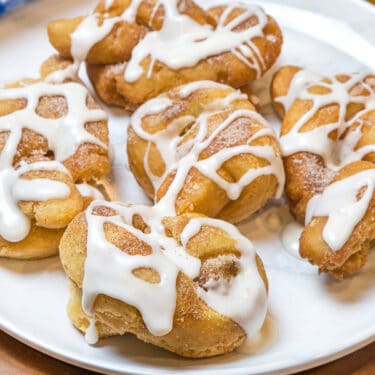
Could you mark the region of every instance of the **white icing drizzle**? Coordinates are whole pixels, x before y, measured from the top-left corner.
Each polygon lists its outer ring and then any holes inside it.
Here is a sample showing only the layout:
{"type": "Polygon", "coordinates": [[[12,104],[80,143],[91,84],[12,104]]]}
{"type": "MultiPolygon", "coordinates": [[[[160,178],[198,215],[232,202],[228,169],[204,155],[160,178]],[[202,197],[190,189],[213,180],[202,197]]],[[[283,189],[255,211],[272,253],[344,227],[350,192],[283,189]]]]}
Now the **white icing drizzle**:
{"type": "Polygon", "coordinates": [[[2,151],[2,157],[7,158],[8,162],[12,161],[16,151],[16,148],[21,138],[23,128],[27,128],[42,136],[47,139],[50,149],[54,151],[56,161],[62,161],[74,154],[80,144],[87,142],[96,144],[106,149],[106,145],[87,131],[85,128],[85,123],[100,121],[107,119],[105,112],[99,109],[89,109],[86,104],[88,93],[87,89],[83,85],[74,82],[70,82],[57,85],[43,82],[33,84],[18,88],[4,89],[0,90],[0,100],[8,100],[24,98],[28,103],[25,108],[4,116],[0,117],[0,131],[5,132],[9,131],[10,135],[6,146],[13,149],[13,153],[2,151]],[[61,96],[65,98],[67,103],[68,113],[64,116],[57,119],[44,118],[38,115],[36,111],[40,98],[44,96],[61,96]]]}
{"type": "MultiPolygon", "coordinates": [[[[198,168],[203,174],[213,178],[234,200],[238,197],[243,187],[258,176],[265,174],[274,174],[279,178],[280,192],[283,188],[284,180],[282,163],[272,148],[267,146],[259,147],[249,145],[256,139],[265,135],[274,136],[273,132],[267,127],[260,130],[250,138],[247,145],[228,148],[205,160],[199,160],[199,155],[212,141],[216,136],[237,119],[243,117],[254,119],[259,123],[264,124],[264,120],[255,112],[247,110],[235,111],[208,137],[207,118],[226,102],[245,98],[240,92],[234,92],[216,101],[215,106],[209,105],[210,112],[205,113],[196,120],[190,116],[175,119],[166,129],[155,134],[149,134],[142,127],[142,119],[147,115],[160,113],[168,108],[173,102],[165,96],[148,101],[135,112],[131,120],[132,126],[138,135],[156,145],[168,167],[166,173],[177,167],[176,175],[165,196],[152,207],[135,205],[129,206],[112,203],[93,202],[86,212],[86,218],[88,227],[87,248],[83,287],[83,309],[94,322],[93,304],[97,295],[102,294],[116,298],[136,307],[140,312],[147,328],[153,335],[164,335],[172,330],[176,295],[176,279],[178,272],[182,272],[192,279],[199,275],[201,264],[200,260],[188,254],[185,249],[189,241],[205,226],[220,228],[237,242],[237,248],[241,254],[237,261],[238,274],[229,281],[210,280],[203,288],[196,285],[197,294],[212,308],[218,312],[233,319],[246,331],[249,337],[259,330],[264,320],[267,308],[267,294],[256,265],[255,251],[250,241],[241,235],[235,227],[222,221],[205,218],[193,218],[184,229],[180,237],[181,244],[166,236],[162,221],[163,217],[176,215],[175,201],[192,166],[198,168]],[[269,160],[269,166],[249,171],[236,183],[229,183],[218,176],[216,171],[226,160],[241,153],[250,153],[269,160]],[[132,256],[126,255],[106,240],[103,227],[107,222],[116,224],[136,236],[150,246],[152,253],[147,256],[132,256]],[[191,121],[199,121],[199,131],[187,153],[177,160],[177,153],[180,131],[191,121]],[[150,284],[135,277],[132,271],[140,267],[151,268],[159,273],[160,283],[150,284]],[[103,205],[112,208],[119,214],[109,217],[95,216],[92,212],[95,207],[103,205]],[[132,226],[133,215],[140,215],[149,228],[148,233],[143,233],[132,226]],[[218,283],[223,287],[217,287],[218,283]]],[[[178,94],[185,98],[198,89],[217,88],[228,90],[229,87],[207,81],[185,85],[178,94]]],[[[156,188],[161,180],[148,172],[156,188]]],[[[145,162],[146,170],[150,171],[147,161],[145,162]]],[[[89,342],[93,335],[90,329],[89,342]]]]}
{"type": "MultiPolygon", "coordinates": [[[[145,58],[150,57],[151,61],[147,76],[151,76],[155,62],[158,61],[173,69],[177,69],[194,66],[200,61],[206,58],[226,52],[232,52],[236,57],[250,68],[255,70],[259,78],[266,68],[264,59],[252,39],[264,36],[263,30],[267,23],[267,17],[263,10],[257,6],[236,2],[225,9],[215,29],[208,24],[202,25],[186,15],[180,13],[178,7],[178,0],[160,0],[155,2],[151,17],[151,23],[159,7],[164,7],[164,17],[163,24],[160,30],[149,32],[133,49],[131,58],[127,63],[124,76],[125,80],[129,82],[137,81],[144,72],[141,63],[145,58]],[[254,16],[259,20],[257,24],[241,31],[234,31],[240,24],[254,16]],[[245,11],[229,22],[227,21],[233,10],[239,6],[243,7],[245,11]]],[[[104,18],[102,23],[98,25],[98,14],[91,14],[76,28],[71,37],[71,53],[74,60],[74,67],[69,67],[61,74],[55,74],[55,79],[65,79],[77,73],[80,64],[86,57],[92,47],[110,33],[116,23],[123,21],[136,22],[137,11],[143,0],[132,0],[121,16],[104,18]]],[[[105,1],[105,6],[108,10],[114,1],[105,1]]]]}
{"type": "Polygon", "coordinates": [[[236,240],[238,249],[241,253],[241,257],[237,261],[238,274],[228,281],[222,279],[216,280],[210,279],[205,283],[204,288],[200,286],[197,287],[197,294],[202,299],[213,309],[223,315],[232,319],[240,325],[245,331],[249,339],[259,331],[265,319],[267,308],[267,295],[263,281],[259,275],[257,269],[254,249],[250,241],[240,233],[236,227],[223,221],[207,218],[197,218],[190,221],[181,234],[181,238],[185,244],[199,232],[203,226],[207,226],[219,228],[229,234],[231,238],[236,240]]]}
{"type": "MultiPolygon", "coordinates": [[[[62,183],[48,179],[41,179],[27,180],[22,178],[23,175],[31,171],[42,170],[68,172],[62,164],[54,161],[47,161],[30,164],[22,163],[18,169],[14,169],[11,165],[7,165],[7,152],[9,152],[8,143],[3,150],[0,157],[0,236],[6,240],[12,242],[17,242],[23,240],[29,232],[30,228],[30,220],[22,211],[18,205],[18,201],[45,201],[49,199],[59,199],[67,197],[70,193],[69,187],[62,183]]],[[[9,137],[7,142],[12,142],[11,137],[9,137]]]]}
{"type": "Polygon", "coordinates": [[[89,323],[89,326],[86,331],[85,338],[88,344],[90,345],[94,345],[98,340],[98,332],[96,327],[96,323],[95,319],[91,319],[89,323]]]}
{"type": "Polygon", "coordinates": [[[68,197],[70,194],[70,188],[64,183],[47,179],[42,179],[38,178],[38,179],[27,180],[23,179],[17,179],[13,187],[13,196],[16,201],[46,201],[51,199],[68,197]]]}
{"type": "Polygon", "coordinates": [[[295,74],[291,82],[286,96],[281,97],[277,97],[275,100],[279,103],[283,105],[285,112],[287,112],[299,96],[301,92],[305,90],[314,82],[321,82],[322,77],[314,72],[308,70],[302,69],[295,74]]]}
{"type": "Polygon", "coordinates": [[[107,10],[113,5],[114,1],[115,0],[105,0],[105,9],[107,9],[107,10]]]}
{"type": "Polygon", "coordinates": [[[277,102],[281,103],[287,112],[296,99],[310,101],[312,104],[311,109],[298,120],[291,130],[280,138],[283,155],[287,156],[300,151],[310,152],[322,156],[327,167],[336,170],[351,162],[360,160],[370,152],[375,152],[375,144],[365,146],[356,150],[355,148],[361,135],[364,122],[361,117],[369,110],[375,109],[375,91],[364,81],[369,73],[352,74],[346,82],[341,82],[335,77],[330,78],[333,83],[322,82],[323,78],[306,70],[300,70],[293,78],[288,93],[285,97],[276,98],[277,102]],[[314,116],[319,109],[330,104],[339,104],[339,116],[336,122],[317,127],[308,131],[301,131],[302,127],[314,116]],[[345,121],[348,103],[356,103],[364,105],[364,109],[355,115],[350,121],[345,121]],[[367,91],[369,95],[358,96],[350,93],[351,89],[358,84],[367,91]],[[314,86],[320,86],[330,91],[328,93],[319,95],[310,93],[309,89],[314,86]],[[349,128],[349,134],[339,141],[334,141],[328,136],[332,131],[338,130],[338,140],[349,128]],[[355,127],[358,122],[359,126],[355,127]]]}
{"type": "MultiPolygon", "coordinates": [[[[73,64],[69,64],[66,68],[53,72],[46,77],[47,82],[61,83],[67,80],[76,80],[78,77],[78,72],[81,64],[86,58],[91,48],[109,34],[115,24],[119,21],[118,17],[107,18],[99,25],[99,14],[91,14],[84,18],[84,20],[80,23],[76,29],[71,35],[71,55],[73,59],[73,64]]],[[[107,0],[105,5],[107,10],[112,5],[113,0],[107,0]]]]}
{"type": "MultiPolygon", "coordinates": [[[[258,177],[264,175],[274,175],[278,181],[278,188],[277,197],[281,196],[284,186],[284,171],[281,158],[275,152],[272,146],[251,146],[255,140],[265,136],[275,137],[274,133],[259,114],[251,110],[236,110],[225,119],[219,127],[208,136],[208,118],[229,105],[232,101],[247,98],[238,91],[233,91],[224,97],[209,104],[204,112],[196,119],[191,116],[183,116],[175,119],[163,130],[153,134],[147,133],[142,127],[142,120],[145,116],[162,112],[173,104],[169,98],[162,96],[145,103],[134,113],[131,119],[131,126],[137,135],[157,147],[164,162],[167,167],[164,175],[160,177],[154,176],[150,170],[148,151],[145,155],[144,162],[146,172],[156,191],[160,184],[169,173],[176,169],[178,172],[172,185],[171,200],[175,201],[191,168],[196,168],[205,176],[216,182],[219,187],[225,191],[229,199],[234,200],[238,199],[244,188],[250,184],[258,177]],[[234,122],[241,118],[249,118],[265,126],[249,138],[246,145],[234,146],[225,148],[205,159],[199,160],[200,154],[211,144],[214,139],[234,122]],[[225,162],[240,154],[250,154],[268,161],[269,165],[248,171],[236,182],[228,182],[219,175],[218,171],[225,162]],[[197,123],[199,131],[191,142],[180,147],[181,136],[179,135],[186,125],[193,122],[197,123]]],[[[181,98],[186,98],[194,91],[214,87],[218,89],[228,90],[227,86],[208,81],[199,81],[182,87],[180,91],[181,98]]]]}
{"type": "Polygon", "coordinates": [[[87,91],[82,85],[75,83],[69,83],[58,85],[40,82],[31,85],[15,88],[0,89],[0,100],[8,100],[23,99],[27,102],[25,108],[21,109],[0,117],[0,132],[7,133],[7,139],[5,145],[0,154],[0,236],[9,241],[16,242],[23,240],[30,231],[30,219],[25,216],[18,205],[18,201],[42,201],[66,198],[70,193],[70,188],[64,183],[44,178],[26,179],[22,177],[29,171],[58,171],[69,175],[68,171],[61,163],[75,152],[80,144],[87,142],[94,143],[106,148],[104,144],[85,130],[85,123],[106,119],[104,112],[97,110],[89,110],[86,105],[87,91]],[[22,138],[22,133],[25,128],[31,130],[37,134],[43,136],[48,142],[49,149],[53,151],[56,161],[42,161],[28,164],[22,160],[18,167],[13,167],[14,159],[18,151],[18,146],[22,138]],[[62,96],[66,99],[68,111],[67,115],[57,119],[49,119],[39,116],[36,111],[41,97],[62,96]]]}
{"type": "Polygon", "coordinates": [[[164,233],[160,233],[160,222],[153,222],[152,208],[145,206],[125,206],[118,204],[101,201],[94,201],[86,212],[86,219],[88,224],[87,245],[87,253],[82,291],[83,291],[83,309],[88,315],[92,315],[93,304],[97,295],[102,294],[121,300],[135,307],[139,310],[148,329],[155,336],[165,335],[173,328],[173,316],[176,298],[176,279],[178,270],[174,263],[164,254],[162,249],[167,247],[176,246],[175,241],[166,237],[164,233]],[[152,251],[149,256],[133,255],[128,255],[106,240],[104,229],[104,223],[112,223],[131,233],[150,246],[152,251]],[[154,269],[159,274],[160,282],[156,284],[149,283],[135,276],[132,271],[142,267],[154,269]],[[134,228],[132,224],[132,219],[135,214],[141,215],[151,229],[149,235],[134,228]],[[93,207],[103,205],[114,209],[119,215],[108,217],[100,216],[92,214],[93,207]]]}
{"type": "MultiPolygon", "coordinates": [[[[349,163],[361,160],[370,153],[375,151],[375,144],[369,144],[356,149],[358,142],[362,136],[363,127],[367,125],[364,118],[369,111],[375,110],[375,90],[367,81],[369,73],[352,74],[346,82],[341,82],[335,77],[330,78],[331,82],[323,82],[323,77],[305,70],[300,70],[293,78],[286,96],[274,99],[283,105],[286,112],[291,108],[294,102],[298,99],[312,102],[311,109],[298,120],[291,130],[280,138],[283,155],[287,156],[297,152],[309,152],[319,155],[324,159],[326,166],[332,170],[337,171],[349,163]],[[339,108],[338,121],[320,126],[308,131],[301,131],[302,127],[322,108],[332,104],[338,104],[339,108]],[[363,105],[363,109],[356,114],[350,121],[346,121],[347,108],[350,103],[355,103],[363,105]],[[329,91],[324,94],[313,94],[308,90],[314,86],[321,86],[329,91]],[[338,133],[338,140],[333,140],[328,136],[335,129],[338,133]],[[368,94],[360,96],[357,86],[368,94]]],[[[323,230],[323,238],[333,251],[339,251],[348,240],[355,227],[363,217],[367,210],[374,191],[374,170],[368,170],[329,185],[322,193],[315,196],[308,202],[305,220],[306,225],[317,216],[328,216],[328,221],[323,230]],[[357,194],[364,185],[368,187],[361,199],[357,200],[357,194]]],[[[291,243],[291,234],[292,228],[285,228],[283,239],[287,248],[291,248],[294,253],[297,249],[296,243],[291,243]]]]}
{"type": "Polygon", "coordinates": [[[296,222],[291,222],[283,229],[281,238],[284,248],[289,254],[298,259],[302,259],[299,252],[300,244],[300,237],[304,229],[302,225],[296,222]]]}
{"type": "Polygon", "coordinates": [[[149,24],[152,26],[154,19],[157,13],[157,12],[162,4],[162,0],[157,0],[157,2],[154,7],[151,14],[149,24]]]}
{"type": "MultiPolygon", "coordinates": [[[[251,41],[254,37],[263,37],[263,29],[267,23],[267,18],[265,14],[260,8],[248,5],[243,13],[227,24],[227,20],[235,6],[228,6],[221,17],[215,30],[207,25],[201,25],[188,16],[179,12],[176,0],[162,0],[155,5],[158,6],[163,5],[165,14],[162,28],[157,31],[149,32],[132,51],[132,56],[125,70],[125,79],[129,82],[133,82],[139,79],[143,72],[141,62],[150,55],[152,65],[157,61],[161,62],[173,69],[193,66],[203,59],[229,51],[233,53],[243,62],[257,72],[257,77],[261,76],[262,72],[265,68],[263,59],[257,48],[251,41]],[[243,31],[234,32],[234,29],[253,15],[258,18],[258,24],[243,31]]],[[[143,0],[134,0],[121,17],[125,20],[134,23],[138,8],[143,0]]]]}
{"type": "Polygon", "coordinates": [[[87,315],[92,318],[86,338],[88,343],[95,343],[93,307],[96,296],[102,294],[115,298],[136,307],[141,314],[147,328],[153,335],[163,336],[172,330],[176,298],[176,280],[178,273],[182,272],[192,279],[199,275],[201,264],[200,260],[188,254],[185,249],[188,242],[200,231],[202,226],[209,226],[222,229],[237,242],[237,249],[242,253],[238,260],[238,274],[232,278],[222,290],[205,285],[206,290],[196,285],[197,294],[214,310],[231,318],[244,328],[249,338],[260,329],[265,318],[267,307],[267,293],[256,264],[256,253],[250,241],[239,233],[233,225],[217,220],[205,218],[195,218],[190,221],[181,234],[182,246],[173,239],[166,236],[161,220],[167,214],[175,214],[175,212],[165,211],[165,199],[152,207],[144,206],[129,206],[101,201],[93,201],[86,212],[86,218],[88,227],[87,242],[87,252],[82,290],[83,294],[82,306],[87,315]],[[129,256],[107,240],[104,231],[104,223],[113,223],[137,237],[151,248],[151,254],[146,256],[129,256]],[[136,277],[132,272],[139,268],[151,268],[159,274],[160,282],[156,284],[151,284],[136,277]],[[151,230],[148,234],[134,228],[132,224],[133,215],[140,215],[151,230]],[[106,217],[93,214],[93,210],[100,205],[111,208],[117,212],[115,216],[106,217]]]}
{"type": "MultiPolygon", "coordinates": [[[[198,90],[207,89],[219,89],[228,90],[228,86],[227,85],[212,81],[208,80],[202,80],[200,81],[195,81],[184,85],[180,87],[179,94],[180,98],[185,99],[198,90]]],[[[246,95],[237,90],[237,91],[233,92],[237,95],[237,99],[246,99],[247,97],[246,95]]]]}
{"type": "Polygon", "coordinates": [[[86,197],[98,200],[104,200],[104,196],[103,195],[98,189],[91,185],[86,183],[81,183],[83,184],[76,184],[76,186],[78,190],[83,197],[86,197]]]}
{"type": "Polygon", "coordinates": [[[348,240],[355,227],[362,219],[367,211],[375,190],[375,168],[363,171],[341,180],[334,182],[325,189],[322,194],[315,195],[309,202],[307,206],[306,217],[306,224],[310,223],[314,217],[327,217],[328,219],[323,231],[323,239],[330,247],[334,251],[340,250],[348,240]],[[360,199],[357,198],[362,189],[365,189],[360,199]]]}
{"type": "Polygon", "coordinates": [[[72,56],[75,61],[84,61],[93,45],[102,40],[110,32],[117,21],[116,18],[109,18],[104,21],[100,26],[98,23],[99,21],[98,14],[93,14],[84,18],[75,31],[71,34],[71,52],[72,56]]]}

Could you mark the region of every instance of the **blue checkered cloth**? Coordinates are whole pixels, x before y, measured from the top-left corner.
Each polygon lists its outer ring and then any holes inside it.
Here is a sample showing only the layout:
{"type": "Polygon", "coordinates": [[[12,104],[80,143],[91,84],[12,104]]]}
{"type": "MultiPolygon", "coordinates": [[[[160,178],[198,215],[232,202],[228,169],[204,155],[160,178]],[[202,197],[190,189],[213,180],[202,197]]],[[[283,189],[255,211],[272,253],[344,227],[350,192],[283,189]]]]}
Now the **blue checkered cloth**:
{"type": "Polygon", "coordinates": [[[4,13],[18,5],[24,3],[31,1],[29,0],[0,0],[0,15],[4,13]]]}

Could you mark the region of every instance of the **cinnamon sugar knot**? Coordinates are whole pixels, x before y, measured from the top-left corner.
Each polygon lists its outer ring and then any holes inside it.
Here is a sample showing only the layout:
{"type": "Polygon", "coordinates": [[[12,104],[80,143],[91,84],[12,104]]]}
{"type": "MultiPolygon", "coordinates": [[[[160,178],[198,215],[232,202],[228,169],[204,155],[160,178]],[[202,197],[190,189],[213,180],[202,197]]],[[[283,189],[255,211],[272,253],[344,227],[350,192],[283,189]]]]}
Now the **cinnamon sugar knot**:
{"type": "Polygon", "coordinates": [[[195,212],[233,222],[238,222],[264,206],[269,199],[281,195],[284,185],[284,174],[280,150],[275,134],[263,118],[256,111],[245,95],[227,86],[210,81],[200,81],[178,87],[142,105],[132,116],[128,133],[127,151],[130,167],[138,182],[155,202],[163,202],[166,211],[177,215],[189,212],[195,212]]]}
{"type": "Polygon", "coordinates": [[[211,80],[224,83],[237,88],[263,75],[275,62],[281,51],[282,39],[281,30],[275,21],[257,6],[240,4],[228,5],[210,5],[207,9],[203,9],[191,0],[115,0],[108,5],[106,1],[101,1],[92,14],[86,17],[58,20],[50,23],[48,27],[49,40],[63,58],[73,59],[78,69],[80,62],[86,61],[89,76],[100,98],[106,103],[120,106],[132,111],[148,100],[179,85],[199,80],[211,80]]]}
{"type": "Polygon", "coordinates": [[[336,277],[340,278],[355,272],[365,264],[368,252],[375,238],[374,204],[375,168],[375,75],[367,73],[343,74],[330,77],[323,77],[295,66],[287,66],[282,68],[275,74],[272,85],[272,95],[275,108],[283,119],[280,141],[283,154],[286,174],[286,192],[290,201],[291,209],[299,221],[306,224],[300,240],[300,255],[319,267],[320,272],[330,272],[336,277]]]}
{"type": "Polygon", "coordinates": [[[186,357],[197,358],[214,356],[230,352],[238,347],[248,338],[252,338],[262,326],[267,310],[267,279],[262,263],[250,241],[239,233],[233,225],[197,214],[186,214],[178,216],[164,216],[158,204],[152,207],[95,201],[71,222],[63,236],[60,246],[61,261],[70,280],[70,300],[67,312],[73,324],[86,335],[87,342],[92,343],[103,337],[132,333],[142,340],[186,357]]]}
{"type": "MultiPolygon", "coordinates": [[[[84,209],[85,199],[80,192],[80,184],[85,183],[108,172],[110,167],[107,148],[108,140],[108,133],[106,115],[96,104],[81,83],[71,81],[58,84],[46,82],[42,73],[42,80],[26,80],[13,83],[0,90],[0,256],[15,258],[39,258],[56,254],[59,240],[64,229],[75,216],[84,209]]],[[[59,68],[58,61],[54,57],[45,64],[59,68]]]]}

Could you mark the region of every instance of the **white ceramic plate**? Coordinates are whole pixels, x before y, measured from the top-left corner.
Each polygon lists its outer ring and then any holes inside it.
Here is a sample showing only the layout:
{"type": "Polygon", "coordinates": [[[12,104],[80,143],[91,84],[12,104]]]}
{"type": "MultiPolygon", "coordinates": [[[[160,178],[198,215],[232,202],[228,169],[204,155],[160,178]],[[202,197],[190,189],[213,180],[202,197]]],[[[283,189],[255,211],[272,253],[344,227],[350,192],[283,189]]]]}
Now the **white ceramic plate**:
{"type": "MultiPolygon", "coordinates": [[[[239,227],[254,241],[265,264],[270,283],[269,315],[263,331],[263,338],[247,350],[216,358],[203,360],[185,360],[141,342],[130,336],[105,340],[95,347],[88,346],[81,335],[71,325],[65,313],[68,298],[67,281],[57,258],[31,262],[0,260],[0,328],[27,344],[52,356],[77,365],[108,373],[155,374],[181,372],[199,374],[244,374],[289,373],[318,365],[353,351],[375,339],[375,251],[371,256],[368,263],[359,275],[341,282],[317,275],[315,268],[288,255],[282,248],[279,238],[282,227],[291,220],[287,207],[280,204],[266,209],[239,227]]],[[[356,71],[367,68],[375,71],[375,37],[375,9],[360,0],[287,0],[271,2],[262,0],[262,4],[282,25],[285,37],[283,53],[277,66],[288,63],[305,65],[324,73],[356,71]]],[[[22,76],[37,75],[38,65],[53,51],[47,41],[45,26],[48,20],[68,15],[77,15],[92,9],[94,1],[86,0],[80,1],[72,0],[56,1],[40,0],[17,10],[0,21],[0,82],[16,79],[22,76]]],[[[144,197],[130,177],[124,166],[124,139],[126,122],[121,111],[111,111],[111,131],[114,171],[114,179],[119,197],[133,201],[143,201],[144,197]]],[[[276,128],[278,122],[269,104],[268,87],[272,71],[254,86],[262,101],[262,112],[276,128]]]]}

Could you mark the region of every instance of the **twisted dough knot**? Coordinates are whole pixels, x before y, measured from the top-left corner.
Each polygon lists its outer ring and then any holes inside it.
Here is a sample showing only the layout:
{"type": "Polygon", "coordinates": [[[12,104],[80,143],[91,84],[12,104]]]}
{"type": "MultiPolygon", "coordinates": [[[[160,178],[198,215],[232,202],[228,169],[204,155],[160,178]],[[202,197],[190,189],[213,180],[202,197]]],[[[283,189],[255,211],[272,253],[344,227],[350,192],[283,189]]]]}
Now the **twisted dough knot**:
{"type": "Polygon", "coordinates": [[[83,210],[85,201],[75,184],[83,183],[107,173],[110,167],[107,148],[108,140],[108,133],[106,117],[80,83],[70,82],[59,84],[43,81],[45,70],[60,69],[60,62],[53,57],[42,66],[42,80],[26,80],[11,84],[0,90],[0,251],[0,255],[16,258],[40,258],[56,253],[63,230],[76,215],[83,210]]]}
{"type": "Polygon", "coordinates": [[[197,358],[218,355],[232,351],[243,343],[247,336],[252,337],[261,328],[267,309],[267,280],[262,264],[249,240],[241,235],[235,227],[227,223],[195,214],[187,214],[176,217],[162,217],[155,207],[149,207],[94,201],[86,211],[75,218],[64,233],[60,246],[60,256],[65,270],[71,282],[71,297],[68,309],[69,316],[75,326],[86,334],[87,341],[94,342],[101,337],[132,333],[142,340],[169,350],[183,356],[197,358]]]}
{"type": "Polygon", "coordinates": [[[234,222],[240,221],[259,209],[271,198],[282,194],[284,183],[284,174],[279,146],[274,133],[243,94],[227,86],[208,81],[200,81],[176,88],[146,103],[137,110],[131,118],[128,134],[127,150],[130,167],[137,180],[147,193],[157,201],[163,200],[169,211],[178,215],[189,212],[196,212],[234,222]]]}
{"type": "Polygon", "coordinates": [[[278,144],[274,134],[244,95],[227,86],[210,81],[200,81],[176,88],[144,104],[132,116],[129,127],[128,154],[131,168],[140,183],[156,201],[154,206],[125,205],[95,201],[68,226],[60,245],[60,255],[65,269],[72,283],[69,315],[74,325],[85,332],[89,342],[94,342],[100,337],[131,332],[143,340],[187,357],[206,357],[230,352],[256,333],[262,327],[267,309],[267,281],[263,267],[251,243],[231,224],[202,215],[220,216],[235,221],[242,219],[258,208],[283,188],[283,168],[278,144]]]}
{"type": "Polygon", "coordinates": [[[353,273],[363,266],[375,235],[374,213],[375,157],[375,74],[344,74],[333,77],[325,78],[293,66],[287,66],[280,69],[275,75],[272,86],[272,95],[275,107],[283,119],[280,142],[282,148],[286,173],[286,193],[290,200],[292,209],[298,220],[306,224],[300,243],[300,253],[324,272],[332,272],[335,276],[340,277],[353,273]]]}
{"type": "Polygon", "coordinates": [[[261,76],[273,65],[281,51],[282,39],[281,30],[274,20],[258,7],[240,4],[212,6],[204,10],[191,0],[115,0],[106,7],[107,2],[101,1],[92,15],[69,20],[65,19],[51,22],[48,27],[49,38],[52,44],[63,57],[87,62],[88,74],[98,94],[105,103],[121,106],[132,111],[147,100],[181,84],[201,80],[211,80],[224,83],[234,87],[240,87],[261,76]]]}

